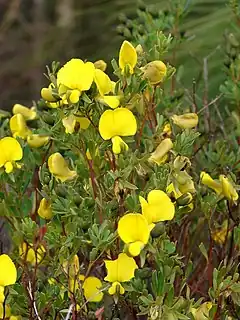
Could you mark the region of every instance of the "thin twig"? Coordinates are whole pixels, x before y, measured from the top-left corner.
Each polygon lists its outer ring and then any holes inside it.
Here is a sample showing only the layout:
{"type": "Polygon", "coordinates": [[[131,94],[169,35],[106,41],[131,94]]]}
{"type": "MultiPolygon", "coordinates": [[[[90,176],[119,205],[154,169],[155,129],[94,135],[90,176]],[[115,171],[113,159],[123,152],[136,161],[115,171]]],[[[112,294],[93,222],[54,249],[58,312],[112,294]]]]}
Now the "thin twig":
{"type": "Polygon", "coordinates": [[[36,316],[38,320],[42,320],[41,319],[38,313],[35,300],[33,296],[31,284],[30,280],[29,282],[29,287],[27,287],[28,292],[30,297],[32,301],[34,311],[36,316]]]}

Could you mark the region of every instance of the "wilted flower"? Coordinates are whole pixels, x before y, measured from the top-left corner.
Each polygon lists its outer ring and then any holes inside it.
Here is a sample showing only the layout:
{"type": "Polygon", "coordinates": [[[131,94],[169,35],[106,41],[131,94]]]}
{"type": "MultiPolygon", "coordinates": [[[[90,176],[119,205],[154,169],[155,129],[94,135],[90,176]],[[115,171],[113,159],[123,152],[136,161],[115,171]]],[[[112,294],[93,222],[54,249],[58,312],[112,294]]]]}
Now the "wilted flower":
{"type": "Polygon", "coordinates": [[[143,49],[141,44],[138,44],[135,49],[136,49],[137,55],[141,55],[143,53],[143,49]]]}
{"type": "Polygon", "coordinates": [[[144,72],[143,77],[149,80],[149,82],[153,85],[155,85],[163,81],[164,77],[165,77],[167,72],[167,68],[165,64],[161,61],[158,60],[150,62],[147,65],[142,68],[142,69],[144,72]]]}
{"type": "Polygon", "coordinates": [[[77,103],[82,92],[89,90],[92,84],[94,76],[95,68],[92,62],[88,62],[84,63],[81,59],[72,59],[64,65],[57,73],[57,84],[59,91],[60,96],[68,94],[69,101],[73,103],[77,103]]]}
{"type": "Polygon", "coordinates": [[[69,169],[67,163],[60,153],[55,153],[51,155],[48,160],[49,171],[55,176],[55,178],[60,180],[63,182],[67,181],[65,180],[70,180],[74,179],[77,175],[76,171],[73,171],[69,169]]]}
{"type": "Polygon", "coordinates": [[[99,123],[99,130],[101,135],[104,140],[108,140],[111,139],[113,145],[112,149],[115,154],[119,154],[123,150],[127,150],[128,148],[127,144],[121,139],[121,136],[131,136],[135,135],[137,129],[137,125],[136,120],[132,112],[125,108],[118,108],[114,110],[106,110],[101,116],[99,123]]]}
{"type": "Polygon", "coordinates": [[[139,255],[144,246],[146,245],[149,239],[150,233],[150,229],[148,225],[148,223],[144,216],[140,214],[129,213],[120,218],[118,225],[118,233],[120,237],[125,244],[127,244],[127,249],[129,253],[131,256],[135,256],[139,255]]]}
{"type": "Polygon", "coordinates": [[[52,211],[51,202],[44,198],[43,198],[40,203],[38,210],[38,215],[42,218],[48,220],[50,220],[51,219],[53,215],[52,211]]]}
{"type": "Polygon", "coordinates": [[[69,134],[70,134],[74,133],[76,124],[78,123],[80,125],[80,129],[82,129],[84,130],[88,128],[90,124],[90,120],[88,118],[81,116],[69,115],[71,116],[66,117],[62,119],[63,126],[65,127],[65,132],[69,134]]]}
{"type": "Polygon", "coordinates": [[[100,70],[104,72],[105,71],[107,67],[107,63],[103,60],[98,60],[94,62],[94,66],[95,68],[100,70]]]}
{"type": "Polygon", "coordinates": [[[32,264],[32,265],[39,264],[41,263],[44,257],[44,255],[46,251],[43,245],[38,246],[37,248],[34,248],[33,244],[28,244],[25,242],[23,242],[19,247],[19,254],[22,259],[32,264]]]}
{"type": "Polygon", "coordinates": [[[71,278],[75,278],[77,274],[78,274],[80,269],[79,260],[78,256],[75,254],[72,258],[63,262],[63,268],[65,273],[71,278]]]}
{"type": "Polygon", "coordinates": [[[14,115],[19,114],[21,114],[24,118],[26,120],[32,120],[36,119],[37,115],[36,109],[35,107],[29,108],[23,105],[19,104],[15,104],[13,107],[12,111],[14,115]]]}
{"type": "Polygon", "coordinates": [[[31,132],[27,126],[26,121],[23,115],[18,113],[18,114],[15,115],[11,117],[10,122],[10,129],[14,138],[19,137],[25,140],[27,137],[27,136],[31,134],[31,132]]]}
{"type": "Polygon", "coordinates": [[[183,194],[188,193],[186,192],[195,193],[196,191],[195,186],[192,178],[187,172],[186,170],[181,170],[183,171],[177,170],[174,174],[174,187],[183,194]]]}
{"type": "Polygon", "coordinates": [[[233,186],[231,182],[226,176],[222,175],[219,176],[219,180],[215,179],[212,179],[210,175],[205,172],[201,172],[200,178],[202,183],[212,189],[219,195],[223,197],[225,197],[229,200],[236,201],[238,198],[238,194],[236,190],[233,186]]]}
{"type": "Polygon", "coordinates": [[[219,244],[222,245],[225,243],[227,235],[228,235],[228,221],[226,220],[222,223],[221,227],[211,232],[211,236],[214,241],[219,244]]]}
{"type": "Polygon", "coordinates": [[[212,307],[212,303],[210,302],[205,302],[197,308],[191,308],[191,313],[192,313],[195,320],[209,320],[209,312],[212,307]]]}
{"type": "Polygon", "coordinates": [[[17,271],[15,266],[13,262],[9,256],[5,254],[1,254],[3,255],[0,255],[0,287],[3,287],[14,284],[16,282],[17,276],[17,271]]]}
{"type": "Polygon", "coordinates": [[[154,162],[158,164],[159,165],[163,163],[167,160],[167,156],[168,152],[172,149],[173,145],[172,140],[169,138],[165,138],[167,139],[162,140],[160,144],[157,147],[154,152],[153,151],[151,155],[149,158],[149,162],[154,162]]]}
{"type": "Polygon", "coordinates": [[[98,69],[95,70],[94,80],[95,82],[100,95],[97,99],[107,105],[113,109],[117,108],[119,106],[120,100],[119,102],[119,97],[114,95],[107,95],[111,92],[113,92],[113,84],[107,74],[106,74],[102,71],[98,69]]]}
{"type": "Polygon", "coordinates": [[[121,284],[121,282],[125,282],[129,281],[134,277],[134,273],[137,268],[138,268],[136,263],[134,259],[132,257],[128,257],[125,253],[120,253],[117,259],[115,260],[104,260],[107,271],[107,275],[104,280],[105,280],[112,283],[112,284],[108,291],[110,295],[113,295],[118,293],[120,294],[124,294],[125,290],[121,284]]]}
{"type": "Polygon", "coordinates": [[[119,56],[119,65],[122,71],[123,74],[126,67],[130,69],[129,70],[130,74],[133,74],[133,71],[137,63],[137,54],[136,50],[131,43],[125,40],[122,44],[120,49],[119,56]]]}
{"type": "Polygon", "coordinates": [[[178,126],[183,129],[190,129],[196,127],[198,124],[198,115],[195,113],[185,113],[187,114],[179,115],[173,115],[172,118],[173,122],[178,126]]]}
{"type": "Polygon", "coordinates": [[[174,205],[171,200],[166,193],[160,190],[153,190],[148,193],[147,201],[142,197],[140,196],[139,198],[142,210],[142,214],[146,219],[149,225],[162,221],[171,220],[173,219],[175,211],[175,209],[174,205]]]}
{"type": "Polygon", "coordinates": [[[5,137],[0,140],[0,151],[1,149],[0,156],[0,168],[4,166],[6,173],[11,173],[13,170],[14,166],[19,167],[19,165],[14,163],[16,162],[15,161],[21,160],[23,156],[23,152],[21,146],[17,140],[11,137],[5,137]]]}
{"type": "Polygon", "coordinates": [[[35,148],[39,148],[45,145],[49,142],[50,138],[49,136],[44,136],[37,134],[32,134],[27,137],[27,142],[30,147],[35,148]]]}

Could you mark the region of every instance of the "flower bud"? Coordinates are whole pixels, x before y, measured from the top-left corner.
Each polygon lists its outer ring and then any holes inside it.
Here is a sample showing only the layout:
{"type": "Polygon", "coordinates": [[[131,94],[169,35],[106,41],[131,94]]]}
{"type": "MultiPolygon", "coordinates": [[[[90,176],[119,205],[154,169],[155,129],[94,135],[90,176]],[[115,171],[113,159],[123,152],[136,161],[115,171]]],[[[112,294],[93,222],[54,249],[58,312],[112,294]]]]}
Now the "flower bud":
{"type": "Polygon", "coordinates": [[[51,205],[50,201],[47,201],[47,199],[43,198],[40,203],[38,210],[38,215],[42,218],[48,220],[50,220],[52,217],[53,216],[52,211],[51,205]]]}
{"type": "Polygon", "coordinates": [[[107,66],[106,62],[103,60],[96,60],[98,61],[94,62],[94,65],[96,69],[99,69],[104,72],[106,70],[107,66]]]}
{"type": "Polygon", "coordinates": [[[165,232],[165,227],[163,223],[161,222],[157,222],[159,223],[156,223],[153,229],[152,228],[150,235],[151,233],[152,238],[157,238],[165,232]]]}
{"type": "Polygon", "coordinates": [[[41,91],[41,96],[45,101],[52,102],[56,102],[57,100],[54,96],[51,88],[42,88],[41,91]]]}
{"type": "Polygon", "coordinates": [[[178,198],[177,199],[176,201],[178,205],[183,206],[190,204],[193,199],[193,197],[191,193],[189,192],[186,193],[182,195],[178,198]]]}
{"type": "Polygon", "coordinates": [[[198,115],[195,113],[185,113],[187,114],[179,115],[173,115],[172,118],[173,122],[178,126],[183,129],[190,129],[196,127],[198,124],[198,115]]]}
{"type": "Polygon", "coordinates": [[[167,67],[166,66],[162,61],[157,60],[149,63],[144,67],[143,66],[143,70],[144,72],[143,77],[149,80],[151,84],[153,84],[154,85],[159,83],[162,82],[162,81],[166,75],[167,71],[167,67]]]}

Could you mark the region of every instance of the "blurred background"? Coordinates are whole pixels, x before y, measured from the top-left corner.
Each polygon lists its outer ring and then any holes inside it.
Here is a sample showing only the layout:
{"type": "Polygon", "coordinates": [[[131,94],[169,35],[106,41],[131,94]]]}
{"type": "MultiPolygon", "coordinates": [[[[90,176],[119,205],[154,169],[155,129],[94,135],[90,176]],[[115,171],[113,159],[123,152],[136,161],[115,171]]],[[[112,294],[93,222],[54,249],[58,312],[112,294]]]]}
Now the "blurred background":
{"type": "MultiPolygon", "coordinates": [[[[120,44],[123,39],[116,31],[119,24],[119,14],[126,14],[130,19],[135,17],[138,4],[137,0],[0,0],[0,109],[9,109],[17,102],[31,106],[32,100],[39,99],[40,88],[48,83],[43,74],[46,70],[45,66],[54,60],[63,63],[74,56],[94,61],[102,58],[108,63],[113,56],[117,56],[120,44]]],[[[192,79],[201,74],[203,58],[210,54],[209,63],[209,78],[211,79],[210,90],[213,97],[218,91],[219,86],[225,75],[221,72],[223,56],[224,33],[231,27],[231,14],[225,0],[186,0],[187,15],[181,28],[186,40],[179,48],[177,53],[179,58],[176,62],[176,68],[181,64],[184,69],[184,78],[187,79],[185,85],[191,87],[192,79]]],[[[144,0],[147,5],[155,4],[157,9],[166,10],[170,0],[144,0]]]]}

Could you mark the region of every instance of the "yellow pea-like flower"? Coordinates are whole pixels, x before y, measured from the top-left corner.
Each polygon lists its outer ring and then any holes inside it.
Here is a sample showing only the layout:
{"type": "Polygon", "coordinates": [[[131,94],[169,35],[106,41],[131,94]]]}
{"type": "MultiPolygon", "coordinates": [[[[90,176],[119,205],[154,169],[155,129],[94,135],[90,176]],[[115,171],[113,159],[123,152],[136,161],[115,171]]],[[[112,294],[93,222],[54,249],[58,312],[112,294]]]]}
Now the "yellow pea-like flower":
{"type": "Polygon", "coordinates": [[[0,140],[0,151],[1,149],[0,156],[0,168],[4,166],[6,173],[10,173],[12,172],[15,165],[18,167],[19,166],[15,162],[22,159],[23,155],[23,152],[21,146],[18,141],[14,138],[10,137],[5,137],[0,140]]]}
{"type": "Polygon", "coordinates": [[[224,196],[229,200],[235,201],[238,200],[238,194],[236,190],[233,186],[229,179],[224,175],[220,175],[219,178],[219,180],[222,186],[222,192],[223,196],[224,196]]]}
{"type": "Polygon", "coordinates": [[[150,233],[150,229],[148,225],[148,222],[142,214],[129,213],[120,218],[119,222],[118,223],[118,233],[122,241],[126,244],[127,244],[127,249],[129,253],[131,256],[135,256],[139,255],[141,251],[147,243],[149,239],[150,233]]]}
{"type": "Polygon", "coordinates": [[[28,135],[31,135],[31,131],[27,126],[26,121],[23,115],[19,113],[11,117],[9,124],[10,124],[10,129],[14,138],[19,137],[25,140],[27,139],[28,135]]]}
{"type": "Polygon", "coordinates": [[[74,179],[77,175],[76,171],[72,170],[70,170],[67,164],[67,163],[60,153],[55,153],[51,155],[48,160],[48,164],[50,173],[54,175],[56,179],[58,179],[62,181],[63,182],[74,179]]]}
{"type": "Polygon", "coordinates": [[[94,64],[90,62],[84,62],[80,59],[71,59],[58,71],[57,76],[57,87],[60,88],[59,93],[61,96],[70,90],[74,90],[70,94],[69,98],[72,103],[77,103],[82,92],[89,90],[93,82],[95,70],[94,64]]]}
{"type": "Polygon", "coordinates": [[[27,137],[27,142],[30,147],[35,148],[39,148],[45,145],[49,142],[50,138],[49,136],[44,136],[37,134],[32,134],[27,137]]]}
{"type": "Polygon", "coordinates": [[[38,210],[38,215],[42,218],[48,220],[50,220],[51,219],[53,215],[52,211],[51,202],[44,198],[43,198],[40,203],[38,210]]]}
{"type": "Polygon", "coordinates": [[[139,198],[142,210],[142,213],[148,222],[149,225],[154,224],[161,221],[172,220],[174,216],[175,212],[175,207],[171,200],[166,193],[160,190],[151,190],[148,195],[147,200],[140,196],[139,198]]]}
{"type": "Polygon", "coordinates": [[[119,56],[119,65],[122,71],[123,74],[127,66],[129,69],[130,74],[133,74],[135,66],[136,66],[137,62],[137,52],[133,45],[129,42],[125,40],[122,44],[120,49],[119,56]]]}
{"type": "Polygon", "coordinates": [[[137,123],[135,118],[132,112],[125,108],[118,108],[114,110],[106,110],[101,116],[99,123],[99,131],[101,135],[104,140],[112,140],[113,146],[113,152],[117,154],[123,150],[127,149],[126,143],[121,139],[121,136],[132,136],[136,134],[137,128],[137,123]]]}
{"type": "MultiPolygon", "coordinates": [[[[10,285],[15,284],[17,277],[17,271],[15,266],[13,262],[9,256],[5,254],[1,254],[3,255],[0,255],[0,287],[4,287],[10,285]]],[[[3,291],[2,288],[1,291],[3,291]]]]}
{"type": "Polygon", "coordinates": [[[178,126],[183,129],[188,129],[195,128],[198,124],[198,115],[195,113],[185,113],[187,114],[179,115],[173,115],[172,118],[173,122],[178,126]]]}
{"type": "Polygon", "coordinates": [[[165,77],[167,72],[167,68],[165,64],[161,61],[158,60],[150,62],[147,65],[142,68],[142,69],[144,72],[143,77],[149,80],[149,82],[153,85],[160,84],[158,83],[162,82],[165,77]]]}
{"type": "Polygon", "coordinates": [[[107,271],[107,275],[104,280],[105,280],[112,283],[111,287],[108,289],[109,294],[113,295],[117,293],[122,294],[124,294],[125,290],[120,283],[129,281],[134,277],[134,273],[135,271],[138,267],[134,259],[133,258],[128,256],[124,253],[120,253],[117,259],[115,260],[104,260],[107,271]]]}
{"type": "Polygon", "coordinates": [[[160,144],[157,147],[154,152],[153,151],[151,155],[149,158],[149,162],[151,162],[155,163],[159,165],[163,163],[167,160],[168,152],[173,148],[173,144],[171,139],[169,138],[165,138],[167,139],[162,140],[160,144]]]}
{"type": "Polygon", "coordinates": [[[21,114],[24,118],[26,120],[32,120],[36,119],[37,115],[36,109],[35,107],[29,108],[23,105],[19,104],[15,104],[13,107],[12,111],[14,115],[19,114],[21,114]]]}

